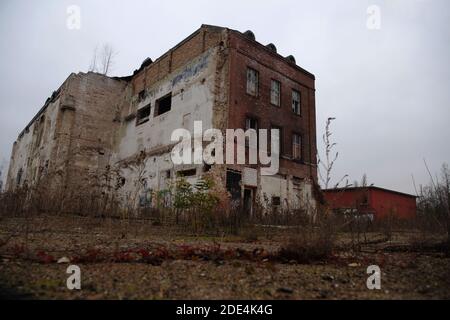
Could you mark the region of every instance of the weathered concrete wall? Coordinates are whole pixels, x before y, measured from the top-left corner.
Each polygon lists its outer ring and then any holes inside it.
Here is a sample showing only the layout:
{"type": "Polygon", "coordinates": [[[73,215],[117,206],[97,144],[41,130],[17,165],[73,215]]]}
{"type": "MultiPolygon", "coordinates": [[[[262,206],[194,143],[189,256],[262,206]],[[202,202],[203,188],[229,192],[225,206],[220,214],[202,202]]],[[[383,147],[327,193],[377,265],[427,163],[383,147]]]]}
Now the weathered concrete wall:
{"type": "Polygon", "coordinates": [[[61,166],[65,166],[64,186],[71,191],[79,193],[90,193],[94,189],[103,189],[103,175],[106,170],[113,152],[114,140],[114,134],[118,130],[120,122],[120,111],[123,107],[125,91],[128,82],[110,78],[106,76],[90,72],[91,73],[74,75],[69,81],[67,88],[66,99],[60,122],[62,144],[67,147],[61,150],[59,157],[61,166]]]}
{"type": "Polygon", "coordinates": [[[9,190],[25,184],[32,186],[44,177],[51,176],[50,183],[55,188],[87,193],[91,191],[97,179],[92,179],[108,165],[113,143],[113,135],[118,125],[115,119],[123,101],[122,97],[126,86],[126,82],[117,80],[95,73],[71,74],[58,91],[57,95],[50,100],[21,134],[14,144],[11,159],[7,185],[9,190]],[[17,184],[19,175],[21,175],[20,184],[17,184]]]}
{"type": "Polygon", "coordinates": [[[12,190],[18,187],[33,185],[48,174],[53,170],[55,161],[53,157],[55,149],[58,143],[58,136],[56,130],[61,97],[61,93],[59,90],[53,97],[49,99],[45,105],[30,124],[22,131],[18,138],[14,143],[11,157],[6,186],[6,190],[12,190]]]}

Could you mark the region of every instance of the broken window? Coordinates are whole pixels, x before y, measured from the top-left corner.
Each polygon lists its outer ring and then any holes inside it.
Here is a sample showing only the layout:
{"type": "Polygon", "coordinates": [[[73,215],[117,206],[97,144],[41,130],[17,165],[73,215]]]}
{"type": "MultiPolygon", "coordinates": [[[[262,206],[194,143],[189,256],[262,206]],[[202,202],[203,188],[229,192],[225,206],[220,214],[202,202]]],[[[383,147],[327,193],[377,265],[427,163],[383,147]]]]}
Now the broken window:
{"type": "Polygon", "coordinates": [[[258,96],[259,76],[259,72],[251,68],[247,68],[247,93],[254,96],[258,96]]]}
{"type": "Polygon", "coordinates": [[[180,171],[178,171],[178,176],[182,177],[186,177],[195,176],[196,174],[196,169],[194,168],[195,169],[191,169],[180,171]]]}
{"type": "Polygon", "coordinates": [[[281,88],[281,84],[279,81],[275,80],[271,80],[271,89],[270,98],[271,104],[272,104],[276,106],[280,106],[281,102],[281,94],[280,96],[281,88]]]}
{"type": "Polygon", "coordinates": [[[170,93],[165,96],[161,98],[156,101],[155,112],[155,117],[168,112],[171,110],[172,100],[172,93],[170,93]]]}
{"type": "Polygon", "coordinates": [[[292,93],[292,110],[295,114],[300,115],[301,115],[301,95],[299,91],[293,90],[292,93]]]}
{"type": "Polygon", "coordinates": [[[144,123],[148,121],[150,116],[151,105],[149,104],[144,107],[138,110],[137,113],[136,125],[139,125],[144,123]]]}
{"type": "Polygon", "coordinates": [[[301,154],[301,135],[297,134],[293,134],[292,139],[292,156],[294,160],[301,160],[302,155],[301,154]]]}

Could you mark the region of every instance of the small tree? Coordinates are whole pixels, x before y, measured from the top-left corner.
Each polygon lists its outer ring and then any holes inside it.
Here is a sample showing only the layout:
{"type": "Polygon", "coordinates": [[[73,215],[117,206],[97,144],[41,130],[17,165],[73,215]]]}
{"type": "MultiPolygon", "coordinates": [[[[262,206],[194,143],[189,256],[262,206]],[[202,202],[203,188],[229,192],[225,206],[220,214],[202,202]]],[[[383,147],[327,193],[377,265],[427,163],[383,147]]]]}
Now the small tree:
{"type": "Polygon", "coordinates": [[[424,161],[426,169],[429,174],[431,182],[428,186],[422,187],[420,188],[420,192],[418,204],[419,209],[422,214],[427,215],[428,218],[435,219],[440,223],[446,227],[447,235],[447,241],[450,249],[450,210],[449,206],[450,204],[450,171],[447,163],[444,163],[441,168],[441,177],[436,177],[434,178],[429,169],[426,161],[424,161]]]}
{"type": "MultiPolygon", "coordinates": [[[[318,171],[319,177],[325,189],[328,189],[332,178],[332,170],[336,160],[337,160],[339,153],[333,150],[337,143],[331,141],[331,137],[332,133],[330,127],[332,121],[337,119],[333,117],[329,117],[326,122],[325,132],[322,138],[325,145],[325,161],[321,161],[320,157],[318,152],[318,171]]],[[[336,189],[348,176],[346,173],[334,186],[336,189]]],[[[348,186],[348,182],[346,182],[346,187],[348,186]]]]}
{"type": "Polygon", "coordinates": [[[104,44],[98,53],[98,47],[95,48],[89,69],[92,72],[96,72],[100,73],[104,75],[108,75],[112,68],[114,64],[114,59],[118,53],[114,49],[111,44],[104,44]]]}

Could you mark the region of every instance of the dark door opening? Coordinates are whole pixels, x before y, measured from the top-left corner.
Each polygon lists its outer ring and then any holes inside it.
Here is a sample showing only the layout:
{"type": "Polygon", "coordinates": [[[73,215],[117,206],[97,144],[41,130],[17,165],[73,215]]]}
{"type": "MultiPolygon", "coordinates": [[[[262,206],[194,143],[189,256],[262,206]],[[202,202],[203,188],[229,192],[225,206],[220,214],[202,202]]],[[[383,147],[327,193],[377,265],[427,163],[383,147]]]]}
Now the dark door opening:
{"type": "Polygon", "coordinates": [[[245,188],[244,191],[244,201],[243,206],[244,212],[247,216],[251,216],[252,215],[254,194],[254,190],[249,188],[245,188]]]}
{"type": "Polygon", "coordinates": [[[242,179],[241,173],[234,171],[227,170],[226,182],[226,186],[227,190],[231,194],[232,200],[240,200],[241,198],[241,177],[242,179]]]}

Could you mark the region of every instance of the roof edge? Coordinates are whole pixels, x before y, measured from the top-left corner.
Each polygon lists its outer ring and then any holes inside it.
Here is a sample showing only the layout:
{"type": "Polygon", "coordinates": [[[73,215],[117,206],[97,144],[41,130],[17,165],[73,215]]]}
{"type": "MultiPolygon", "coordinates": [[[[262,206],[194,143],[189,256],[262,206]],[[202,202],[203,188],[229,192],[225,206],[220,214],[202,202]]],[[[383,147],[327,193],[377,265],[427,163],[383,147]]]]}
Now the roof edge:
{"type": "Polygon", "coordinates": [[[330,192],[330,193],[334,192],[338,192],[353,191],[365,189],[374,190],[378,190],[397,194],[410,197],[417,198],[418,198],[418,196],[398,191],[376,186],[366,186],[364,187],[357,187],[339,188],[323,189],[320,191],[325,192],[330,192]]]}

